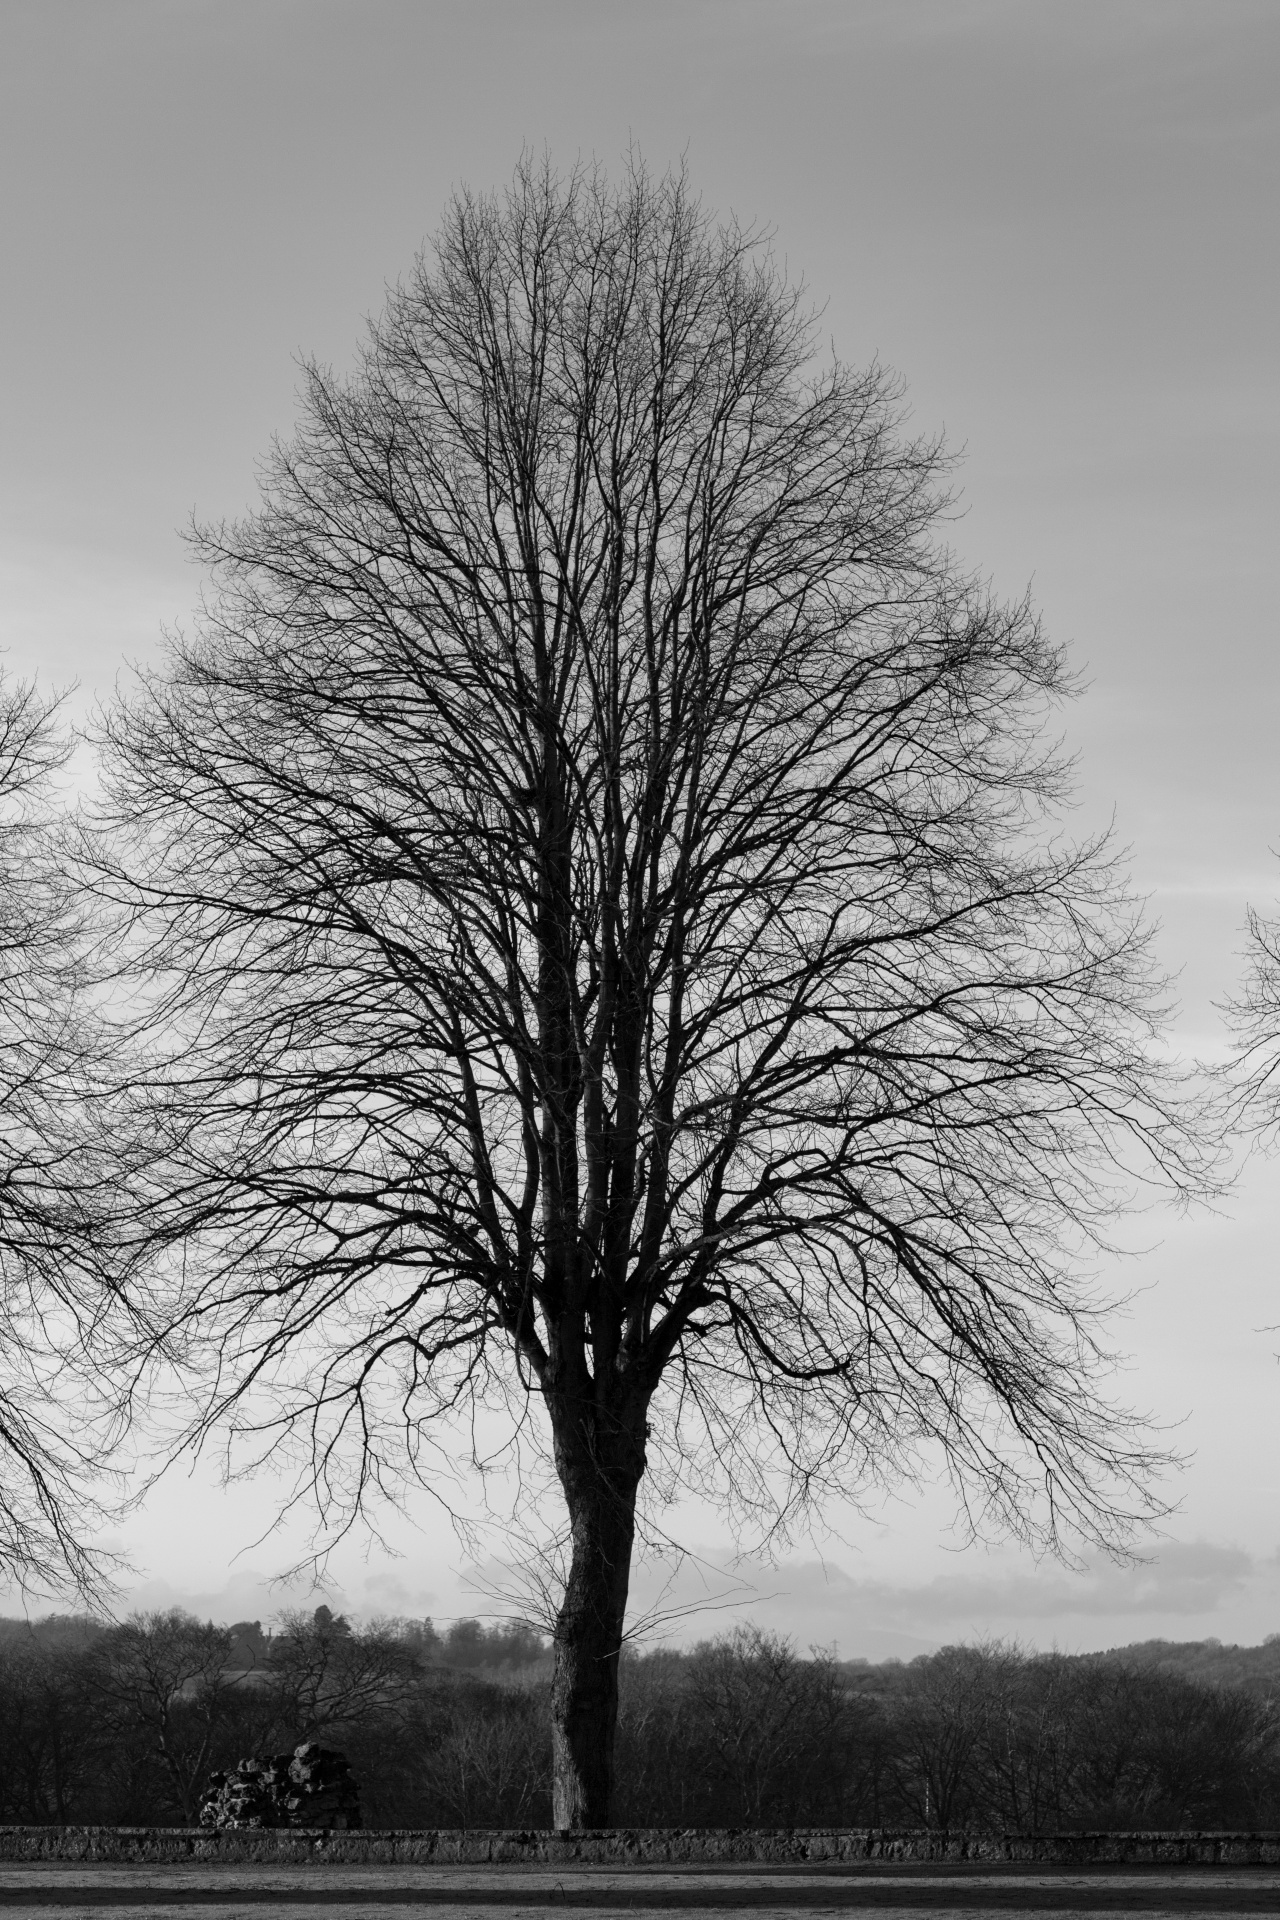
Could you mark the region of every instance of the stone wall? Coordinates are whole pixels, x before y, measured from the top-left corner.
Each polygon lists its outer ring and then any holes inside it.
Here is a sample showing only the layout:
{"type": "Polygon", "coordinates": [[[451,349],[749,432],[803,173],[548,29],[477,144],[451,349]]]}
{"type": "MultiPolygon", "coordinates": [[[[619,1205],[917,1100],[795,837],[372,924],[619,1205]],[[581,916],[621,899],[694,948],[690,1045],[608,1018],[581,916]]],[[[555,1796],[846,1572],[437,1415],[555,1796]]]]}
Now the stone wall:
{"type": "Polygon", "coordinates": [[[572,1866],[755,1864],[946,1862],[985,1865],[1016,1863],[1071,1866],[1152,1865],[1280,1865],[1280,1833],[1255,1834],[1178,1832],[1085,1833],[1050,1836],[975,1834],[904,1830],[606,1830],[576,1834],[471,1830],[257,1831],[162,1828],[0,1826],[0,1861],[300,1864],[311,1860],[337,1864],[514,1864],[572,1866]]]}

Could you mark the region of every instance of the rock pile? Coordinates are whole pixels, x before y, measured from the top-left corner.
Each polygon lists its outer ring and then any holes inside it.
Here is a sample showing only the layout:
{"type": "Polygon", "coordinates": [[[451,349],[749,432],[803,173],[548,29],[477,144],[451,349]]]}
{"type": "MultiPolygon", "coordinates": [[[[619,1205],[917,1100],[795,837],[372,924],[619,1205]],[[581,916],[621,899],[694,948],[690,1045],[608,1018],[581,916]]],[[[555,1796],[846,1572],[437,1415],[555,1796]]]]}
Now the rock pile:
{"type": "Polygon", "coordinates": [[[230,1773],[213,1773],[200,1812],[201,1824],[216,1828],[296,1828],[349,1829],[361,1826],[358,1790],[344,1755],[310,1742],[300,1745],[290,1754],[242,1760],[230,1773]]]}

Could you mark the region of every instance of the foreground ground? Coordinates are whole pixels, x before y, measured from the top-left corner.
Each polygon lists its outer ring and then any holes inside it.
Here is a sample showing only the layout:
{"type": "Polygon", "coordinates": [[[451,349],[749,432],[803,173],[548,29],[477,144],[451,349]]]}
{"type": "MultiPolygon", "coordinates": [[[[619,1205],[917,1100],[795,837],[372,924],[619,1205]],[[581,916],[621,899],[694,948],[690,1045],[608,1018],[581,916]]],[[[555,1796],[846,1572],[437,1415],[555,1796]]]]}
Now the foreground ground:
{"type": "Polygon", "coordinates": [[[642,1920],[647,1911],[667,1916],[717,1913],[727,1919],[786,1920],[793,1914],[845,1916],[860,1908],[893,1914],[899,1920],[953,1913],[972,1919],[1038,1914],[1210,1916],[1280,1912],[1280,1868],[1072,1868],[911,1865],[902,1864],[773,1868],[694,1867],[605,1871],[587,1868],[352,1866],[160,1866],[0,1863],[0,1911],[9,1919],[113,1915],[115,1920],[235,1920],[269,1911],[278,1920],[299,1920],[318,1913],[340,1920],[386,1920],[428,1910],[435,1920],[544,1920],[554,1908],[571,1907],[582,1920],[642,1920]]]}

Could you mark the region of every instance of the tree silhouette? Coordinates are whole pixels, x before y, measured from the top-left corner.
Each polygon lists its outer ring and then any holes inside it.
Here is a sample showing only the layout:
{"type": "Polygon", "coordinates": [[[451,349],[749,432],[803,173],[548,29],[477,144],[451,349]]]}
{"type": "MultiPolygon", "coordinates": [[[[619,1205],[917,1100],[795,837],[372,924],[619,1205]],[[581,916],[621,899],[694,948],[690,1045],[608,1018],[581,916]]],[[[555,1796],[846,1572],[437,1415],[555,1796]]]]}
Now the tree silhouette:
{"type": "Polygon", "coordinates": [[[42,699],[33,686],[0,676],[0,1574],[21,1587],[100,1593],[113,1563],[87,1546],[92,1521],[102,1515],[102,1433],[91,1418],[106,1402],[95,1390],[93,1367],[76,1364],[109,1296],[102,1238],[105,1160],[93,1148],[84,1108],[102,1082],[104,1031],[85,1005],[83,908],[57,846],[54,786],[68,751],[57,729],[57,703],[42,699]]]}
{"type": "Polygon", "coordinates": [[[938,1450],[978,1515],[1053,1539],[1066,1521],[1111,1544],[1143,1505],[1151,1455],[1101,1395],[1090,1289],[1076,1274],[1133,1175],[1185,1189],[1199,1176],[1177,1089],[1148,1046],[1157,1013],[1141,929],[1103,844],[1071,844],[1053,823],[1069,781],[1044,725],[1068,678],[1027,605],[1001,606],[939,544],[946,472],[937,446],[902,436],[895,382],[821,359],[804,303],[749,232],[713,224],[680,178],[553,173],[523,165],[505,198],[456,198],[432,254],[392,293],[351,378],[307,366],[299,430],[270,454],[256,513],[197,535],[216,584],[196,628],[110,721],[111,849],[97,855],[146,994],[146,1051],[118,1125],[152,1150],[129,1204],[167,1344],[205,1385],[187,1437],[225,1425],[272,1451],[300,1442],[310,1483],[335,1526],[409,1473],[439,1485],[478,1405],[510,1413],[526,1465],[549,1458],[568,1512],[569,1563],[554,1639],[555,1822],[566,1827],[605,1820],[637,1491],[715,1485],[751,1512],[781,1514],[938,1450]]]}

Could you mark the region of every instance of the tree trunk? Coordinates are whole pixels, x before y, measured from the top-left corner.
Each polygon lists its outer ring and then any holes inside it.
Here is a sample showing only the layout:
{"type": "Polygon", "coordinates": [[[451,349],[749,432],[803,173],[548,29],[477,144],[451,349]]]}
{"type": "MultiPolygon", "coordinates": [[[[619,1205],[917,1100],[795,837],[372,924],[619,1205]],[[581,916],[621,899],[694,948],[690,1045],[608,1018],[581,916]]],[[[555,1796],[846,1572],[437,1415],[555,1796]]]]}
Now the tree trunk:
{"type": "Polygon", "coordinates": [[[584,1472],[560,1471],[571,1518],[572,1553],[569,1573],[555,1631],[552,1695],[553,1771],[553,1824],[561,1830],[606,1826],[610,1818],[618,1702],[619,1658],[628,1594],[636,1492],[643,1469],[643,1439],[620,1448],[625,1460],[610,1471],[596,1458],[584,1472]]]}

